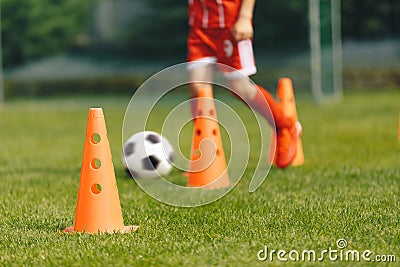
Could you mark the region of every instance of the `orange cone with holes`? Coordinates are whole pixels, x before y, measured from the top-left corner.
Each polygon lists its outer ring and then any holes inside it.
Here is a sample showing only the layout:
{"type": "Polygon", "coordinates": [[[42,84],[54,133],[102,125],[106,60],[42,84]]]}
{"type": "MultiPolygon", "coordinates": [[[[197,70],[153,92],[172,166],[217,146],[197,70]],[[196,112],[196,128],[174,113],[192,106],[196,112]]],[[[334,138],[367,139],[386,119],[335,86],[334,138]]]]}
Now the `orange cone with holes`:
{"type": "Polygon", "coordinates": [[[139,227],[135,226],[124,226],[122,214],[112,159],[103,112],[102,108],[91,108],[89,111],[81,170],[74,226],[65,228],[65,232],[107,233],[113,233],[115,232],[126,233],[134,231],[139,227]]]}
{"type": "MultiPolygon", "coordinates": [[[[287,78],[282,78],[278,80],[277,97],[281,103],[286,116],[294,118],[297,122],[298,119],[295,101],[293,87],[291,79],[287,78]]],[[[302,142],[300,138],[298,138],[297,143],[297,150],[296,155],[294,159],[291,164],[293,166],[301,166],[304,162],[304,155],[303,151],[302,142]]],[[[274,131],[271,137],[271,143],[268,157],[268,161],[271,163],[276,164],[275,152],[276,144],[276,137],[274,131]]]]}
{"type": "Polygon", "coordinates": [[[230,184],[222,142],[219,125],[217,118],[214,100],[211,88],[203,88],[198,93],[196,113],[194,120],[194,130],[192,143],[191,160],[190,169],[188,173],[188,185],[192,187],[203,187],[207,189],[214,189],[228,187],[230,184]]]}

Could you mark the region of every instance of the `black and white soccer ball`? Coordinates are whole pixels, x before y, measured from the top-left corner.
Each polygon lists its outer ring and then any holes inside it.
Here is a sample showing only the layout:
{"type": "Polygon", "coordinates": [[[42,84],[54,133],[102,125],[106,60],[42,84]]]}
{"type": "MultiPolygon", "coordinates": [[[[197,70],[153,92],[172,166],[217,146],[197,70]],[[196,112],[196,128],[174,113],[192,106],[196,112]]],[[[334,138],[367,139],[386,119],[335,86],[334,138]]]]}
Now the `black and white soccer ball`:
{"type": "Polygon", "coordinates": [[[122,162],[127,172],[134,178],[155,178],[166,175],[171,171],[174,158],[174,152],[172,147],[166,138],[155,132],[149,131],[142,131],[144,132],[139,132],[133,135],[124,143],[122,157],[122,162]]]}

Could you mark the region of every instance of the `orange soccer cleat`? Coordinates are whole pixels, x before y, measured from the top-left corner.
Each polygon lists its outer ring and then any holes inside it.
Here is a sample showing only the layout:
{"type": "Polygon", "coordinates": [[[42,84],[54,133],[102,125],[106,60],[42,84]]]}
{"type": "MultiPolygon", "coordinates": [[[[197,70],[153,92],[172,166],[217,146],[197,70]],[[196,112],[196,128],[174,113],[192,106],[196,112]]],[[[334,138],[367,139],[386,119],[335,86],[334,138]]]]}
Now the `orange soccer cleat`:
{"type": "Polygon", "coordinates": [[[302,128],[301,124],[297,121],[289,127],[283,127],[277,129],[277,137],[276,142],[277,140],[276,163],[277,168],[285,168],[293,163],[297,153],[297,148],[298,138],[301,136],[302,128]]]}
{"type": "Polygon", "coordinates": [[[284,168],[290,165],[296,166],[300,165],[304,162],[304,158],[302,148],[300,137],[302,133],[302,127],[298,120],[294,95],[292,81],[288,78],[281,78],[278,82],[277,94],[281,107],[281,117],[278,123],[277,120],[277,136],[276,140],[277,144],[276,159],[275,163],[277,167],[284,168]]]}

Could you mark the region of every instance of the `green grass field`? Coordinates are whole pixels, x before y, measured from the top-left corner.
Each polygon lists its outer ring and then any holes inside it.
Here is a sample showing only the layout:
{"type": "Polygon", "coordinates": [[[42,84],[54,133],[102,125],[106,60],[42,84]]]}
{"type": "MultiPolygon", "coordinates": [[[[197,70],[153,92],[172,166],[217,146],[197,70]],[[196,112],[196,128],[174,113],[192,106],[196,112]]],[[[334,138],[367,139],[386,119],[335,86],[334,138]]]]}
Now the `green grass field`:
{"type": "Polygon", "coordinates": [[[372,92],[354,92],[345,94],[343,102],[317,106],[306,96],[297,96],[298,113],[304,127],[303,142],[306,161],[303,166],[284,170],[273,168],[263,185],[254,193],[248,193],[249,179],[246,175],[232,192],[217,202],[199,208],[177,208],[160,203],[145,194],[132,179],[126,177],[120,161],[122,120],[129,98],[105,97],[62,99],[14,100],[0,107],[0,240],[0,266],[256,266],[318,265],[327,266],[398,266],[400,258],[400,143],[397,138],[400,90],[379,90],[372,92]],[[125,225],[140,225],[140,230],[131,234],[63,234],[62,229],[73,225],[88,108],[99,106],[104,109],[125,225]],[[329,248],[337,249],[336,241],[345,238],[348,244],[345,250],[372,251],[371,260],[377,255],[396,255],[396,263],[359,262],[332,261],[326,256],[323,262],[297,261],[281,262],[275,253],[273,260],[259,261],[257,255],[261,249],[293,251],[313,250],[318,253],[329,248]]]}

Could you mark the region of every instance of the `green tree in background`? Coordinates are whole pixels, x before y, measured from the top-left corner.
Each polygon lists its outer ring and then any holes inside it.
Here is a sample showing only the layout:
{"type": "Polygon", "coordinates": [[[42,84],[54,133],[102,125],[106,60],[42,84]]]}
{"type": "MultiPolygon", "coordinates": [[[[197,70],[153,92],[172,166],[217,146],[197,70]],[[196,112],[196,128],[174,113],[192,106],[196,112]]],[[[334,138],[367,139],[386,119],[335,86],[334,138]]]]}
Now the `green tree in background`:
{"type": "Polygon", "coordinates": [[[32,59],[50,55],[59,52],[63,49],[70,46],[77,34],[85,30],[87,21],[91,19],[90,10],[94,1],[90,0],[83,1],[79,0],[1,0],[2,15],[2,30],[3,54],[4,64],[9,65],[13,65],[22,63],[32,59]]]}
{"type": "MultiPolygon", "coordinates": [[[[84,47],[83,52],[88,54],[114,57],[121,53],[124,58],[130,54],[134,56],[154,60],[161,60],[165,58],[182,61],[186,58],[186,40],[188,32],[187,17],[187,1],[165,0],[128,0],[134,2],[141,2],[145,8],[135,16],[123,18],[131,23],[109,25],[115,28],[116,38],[104,45],[93,30],[98,26],[96,7],[100,0],[1,0],[1,8],[3,52],[4,65],[10,66],[21,64],[33,59],[51,56],[61,52],[73,46],[78,34],[83,33],[92,38],[92,43],[84,47]]],[[[308,0],[257,0],[254,17],[255,34],[254,39],[256,54],[295,51],[308,49],[308,0]]],[[[388,38],[400,38],[400,0],[341,0],[342,6],[342,25],[343,39],[366,40],[388,38]]],[[[107,0],[113,5],[126,4],[126,0],[107,0]]],[[[116,18],[121,14],[113,14],[116,18]]]]}
{"type": "Polygon", "coordinates": [[[269,0],[265,1],[256,1],[256,5],[254,14],[255,42],[255,48],[259,50],[277,50],[281,48],[290,48],[295,50],[299,48],[305,48],[308,44],[308,1],[290,0],[280,1],[282,0],[269,0]]]}
{"type": "Polygon", "coordinates": [[[129,46],[133,54],[148,55],[165,58],[177,57],[181,59],[186,57],[186,38],[188,33],[187,12],[187,1],[165,0],[146,0],[146,3],[151,11],[132,19],[131,25],[122,31],[122,38],[129,46]]]}
{"type": "Polygon", "coordinates": [[[384,38],[400,38],[400,0],[382,0],[378,1],[374,0],[351,1],[347,0],[342,0],[342,20],[343,37],[350,39],[362,39],[366,40],[384,38]]]}

